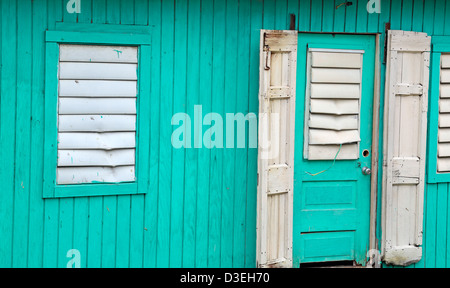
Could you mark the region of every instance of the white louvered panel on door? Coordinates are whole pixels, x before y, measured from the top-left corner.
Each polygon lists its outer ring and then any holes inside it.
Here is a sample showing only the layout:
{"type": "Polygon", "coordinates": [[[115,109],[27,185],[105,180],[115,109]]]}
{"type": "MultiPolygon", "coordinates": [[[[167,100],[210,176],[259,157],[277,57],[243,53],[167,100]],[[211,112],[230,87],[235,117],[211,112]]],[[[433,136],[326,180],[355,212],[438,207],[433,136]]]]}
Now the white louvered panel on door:
{"type": "Polygon", "coordinates": [[[362,60],[364,51],[359,50],[325,49],[317,49],[309,48],[308,53],[308,63],[306,101],[307,110],[305,114],[305,136],[304,158],[310,160],[333,160],[341,147],[340,151],[336,159],[340,160],[351,159],[358,159],[360,138],[359,129],[359,121],[361,90],[362,60]]]}
{"type": "Polygon", "coordinates": [[[450,54],[442,54],[441,57],[440,90],[439,109],[439,118],[438,139],[437,172],[444,173],[450,172],[450,54]]]}
{"type": "Polygon", "coordinates": [[[60,44],[58,111],[58,159],[57,184],[108,183],[135,182],[136,118],[137,74],[138,53],[137,47],[104,46],[82,45],[66,45],[60,44]]]}

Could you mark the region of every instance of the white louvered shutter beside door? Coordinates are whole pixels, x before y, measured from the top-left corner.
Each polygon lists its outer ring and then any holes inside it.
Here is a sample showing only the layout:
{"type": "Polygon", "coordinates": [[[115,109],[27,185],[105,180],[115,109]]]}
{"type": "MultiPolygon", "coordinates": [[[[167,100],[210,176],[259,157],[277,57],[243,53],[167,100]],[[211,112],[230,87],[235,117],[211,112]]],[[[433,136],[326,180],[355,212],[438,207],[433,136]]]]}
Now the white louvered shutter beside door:
{"type": "Polygon", "coordinates": [[[57,184],[108,183],[130,182],[135,181],[136,119],[137,75],[137,47],[74,45],[60,44],[59,73],[58,110],[58,151],[57,184]]]}
{"type": "Polygon", "coordinates": [[[385,107],[384,133],[383,189],[382,212],[382,248],[383,260],[388,264],[407,266],[420,260],[422,256],[423,212],[425,177],[426,145],[427,137],[427,121],[430,53],[431,39],[426,33],[421,33],[401,31],[389,31],[387,53],[385,107]]]}
{"type": "Polygon", "coordinates": [[[343,50],[336,49],[330,50],[309,48],[308,53],[308,63],[306,100],[305,125],[304,158],[310,160],[333,160],[340,149],[337,159],[358,159],[359,144],[360,140],[359,125],[362,72],[362,59],[364,51],[356,50],[343,50]]]}

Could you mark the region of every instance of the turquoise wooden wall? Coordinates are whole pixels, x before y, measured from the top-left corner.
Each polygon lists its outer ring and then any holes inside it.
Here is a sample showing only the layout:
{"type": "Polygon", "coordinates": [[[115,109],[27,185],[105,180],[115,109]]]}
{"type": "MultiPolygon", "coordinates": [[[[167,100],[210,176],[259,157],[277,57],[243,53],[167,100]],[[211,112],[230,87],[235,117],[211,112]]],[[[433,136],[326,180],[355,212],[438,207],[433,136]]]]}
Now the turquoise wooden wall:
{"type": "MultiPolygon", "coordinates": [[[[0,32],[0,80],[0,160],[0,267],[65,267],[69,259],[66,254],[72,247],[81,251],[81,267],[256,267],[256,183],[257,149],[198,149],[174,150],[170,144],[173,128],[170,122],[173,113],[186,112],[192,115],[194,104],[203,104],[203,113],[258,113],[259,29],[288,29],[290,12],[296,15],[298,29],[302,31],[365,33],[384,32],[384,22],[390,22],[392,29],[424,31],[432,35],[450,35],[450,9],[450,0],[382,0],[382,14],[367,14],[365,0],[353,0],[353,6],[335,8],[342,0],[191,0],[187,1],[119,0],[82,0],[82,14],[68,14],[65,9],[66,0],[0,0],[1,11],[0,32]],[[144,195],[57,199],[42,200],[44,92],[44,31],[54,29],[56,22],[98,23],[152,26],[151,101],[151,138],[147,141],[150,152],[150,193],[144,195]]],[[[424,259],[414,267],[450,267],[450,228],[448,230],[450,201],[448,184],[427,185],[426,195],[424,259]]]]}

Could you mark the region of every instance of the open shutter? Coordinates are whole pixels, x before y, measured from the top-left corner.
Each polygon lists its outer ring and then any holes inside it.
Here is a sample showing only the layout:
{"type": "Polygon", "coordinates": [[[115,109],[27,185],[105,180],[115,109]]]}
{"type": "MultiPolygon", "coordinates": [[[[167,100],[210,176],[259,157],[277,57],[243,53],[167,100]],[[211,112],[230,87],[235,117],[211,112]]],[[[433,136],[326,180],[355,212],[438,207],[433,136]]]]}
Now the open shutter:
{"type": "Polygon", "coordinates": [[[431,38],[425,33],[421,33],[398,31],[388,31],[385,107],[384,132],[383,188],[382,239],[382,246],[383,260],[388,264],[406,266],[419,261],[422,255],[422,234],[426,149],[429,70],[429,63],[431,38]]]}
{"type": "Polygon", "coordinates": [[[261,30],[259,110],[260,112],[259,135],[258,168],[258,203],[257,244],[257,259],[258,267],[292,267],[293,193],[294,147],[295,121],[295,99],[296,77],[297,47],[298,35],[297,31],[277,31],[261,30]]]}

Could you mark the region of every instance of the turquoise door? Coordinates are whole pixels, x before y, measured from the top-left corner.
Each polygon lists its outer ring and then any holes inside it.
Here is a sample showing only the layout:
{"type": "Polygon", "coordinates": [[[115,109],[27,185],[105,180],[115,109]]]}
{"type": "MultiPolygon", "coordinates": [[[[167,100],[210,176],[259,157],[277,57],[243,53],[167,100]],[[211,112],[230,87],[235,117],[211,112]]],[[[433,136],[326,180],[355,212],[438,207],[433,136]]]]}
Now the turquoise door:
{"type": "MultiPolygon", "coordinates": [[[[375,36],[370,35],[316,34],[299,34],[298,49],[295,156],[294,181],[293,259],[295,267],[302,263],[353,260],[360,264],[365,264],[367,251],[369,250],[370,188],[370,176],[362,172],[363,167],[371,167],[373,101],[375,61],[375,36]],[[310,121],[305,119],[305,115],[312,106],[308,99],[310,76],[308,54],[313,48],[319,51],[334,51],[339,48],[343,51],[359,51],[362,65],[360,69],[360,83],[359,118],[358,123],[360,142],[355,146],[353,160],[338,160],[344,151],[343,146],[337,145],[334,160],[311,160],[305,154],[305,137],[310,121]]],[[[325,107],[324,109],[333,113],[333,107],[325,107]]]]}

